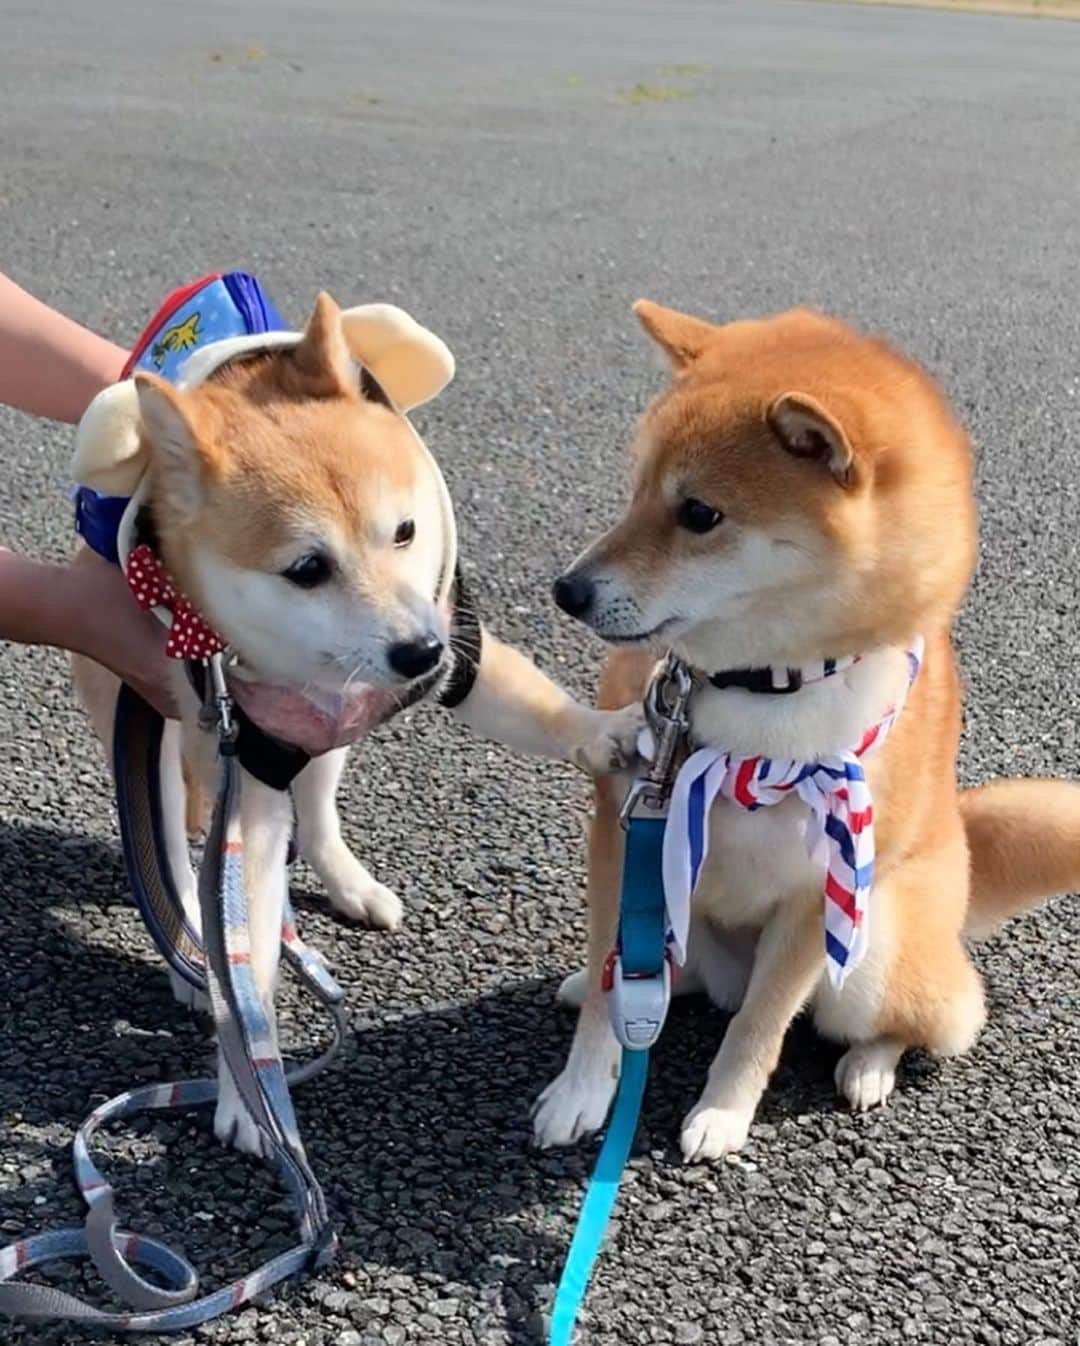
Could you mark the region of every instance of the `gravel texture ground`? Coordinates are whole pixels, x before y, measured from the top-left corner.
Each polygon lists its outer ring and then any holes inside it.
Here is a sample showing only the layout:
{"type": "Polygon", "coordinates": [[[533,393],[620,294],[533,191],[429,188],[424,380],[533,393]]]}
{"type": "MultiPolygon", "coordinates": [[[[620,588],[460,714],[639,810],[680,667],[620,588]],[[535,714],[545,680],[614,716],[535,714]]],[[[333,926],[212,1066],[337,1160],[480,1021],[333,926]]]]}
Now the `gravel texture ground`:
{"type": "MultiPolygon", "coordinates": [[[[1008,19],[803,3],[484,3],[204,0],[169,7],[117,0],[61,8],[0,0],[0,201],[6,270],[75,316],[128,342],[168,288],[214,267],[246,265],[297,321],[323,286],[343,301],[396,300],[444,335],[460,360],[457,383],[418,419],[455,490],[472,583],[491,622],[582,695],[590,694],[600,651],[550,605],[550,577],[618,507],[627,430],[660,378],[627,308],[640,293],[724,318],[809,301],[890,333],[940,375],[979,443],[981,570],[958,634],[970,691],[963,769],[971,782],[996,773],[1079,773],[1076,577],[1080,548],[1079,27],[1008,19]]],[[[573,1026],[551,995],[582,949],[585,787],[568,768],[516,761],[422,708],[355,754],[344,799],[349,839],[407,902],[407,926],[393,938],[343,927],[301,869],[295,881],[308,932],[347,984],[356,1035],[343,1062],[297,1098],[304,1134],[341,1226],[344,1255],[330,1271],[179,1341],[349,1346],[532,1342],[560,1266],[593,1150],[538,1155],[529,1149],[529,1104],[559,1065],[573,1026]]],[[[658,1054],[638,1150],[589,1307],[590,1344],[1076,1343],[1080,1318],[1076,1205],[1080,1150],[1080,922],[1064,899],[979,950],[993,1005],[989,1027],[969,1057],[942,1066],[911,1059],[887,1111],[856,1119],[837,1108],[830,1079],[837,1051],[797,1026],[744,1157],[716,1167],[682,1166],[673,1142],[724,1025],[704,1003],[679,1005],[658,1054]]],[[[207,1045],[182,1018],[127,900],[107,780],[58,655],[8,648],[0,661],[0,1006],[0,1233],[55,1226],[77,1217],[67,1146],[93,1100],[139,1082],[203,1070],[207,1045]]],[[[118,1130],[103,1145],[130,1222],[168,1232],[216,1283],[289,1238],[287,1210],[259,1165],[220,1152],[200,1115],[118,1130]]],[[[0,512],[4,542],[59,557],[71,543],[64,485],[70,433],[0,412],[0,512]]],[[[13,1329],[17,1346],[68,1346],[76,1332],[13,1329]]],[[[285,995],[289,1037],[303,1042],[313,1030],[285,995]]]]}

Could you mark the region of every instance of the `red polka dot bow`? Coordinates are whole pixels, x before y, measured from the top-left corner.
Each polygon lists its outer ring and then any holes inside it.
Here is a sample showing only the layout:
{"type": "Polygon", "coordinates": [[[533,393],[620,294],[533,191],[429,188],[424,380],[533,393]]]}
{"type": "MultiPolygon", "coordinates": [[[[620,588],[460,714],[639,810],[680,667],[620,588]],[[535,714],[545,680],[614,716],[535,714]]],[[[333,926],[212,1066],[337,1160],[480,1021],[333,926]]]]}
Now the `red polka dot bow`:
{"type": "Polygon", "coordinates": [[[165,653],[174,659],[189,660],[205,659],[224,650],[225,644],[186,597],[178,590],[159,558],[147,544],[140,544],[130,553],[126,572],[128,584],[140,608],[146,610],[159,606],[171,612],[173,618],[165,653]]]}

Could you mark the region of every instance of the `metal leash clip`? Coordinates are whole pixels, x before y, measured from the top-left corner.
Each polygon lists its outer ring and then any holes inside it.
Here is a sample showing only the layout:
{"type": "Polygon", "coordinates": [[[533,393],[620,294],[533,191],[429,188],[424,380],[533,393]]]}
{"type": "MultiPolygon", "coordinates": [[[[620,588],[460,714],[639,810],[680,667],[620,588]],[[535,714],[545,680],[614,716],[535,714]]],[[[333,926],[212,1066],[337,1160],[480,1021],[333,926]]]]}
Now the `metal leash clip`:
{"type": "Polygon", "coordinates": [[[633,782],[620,809],[620,823],[625,830],[637,808],[646,810],[654,816],[660,816],[669,798],[675,774],[676,756],[679,748],[689,731],[689,723],[686,711],[693,684],[693,678],[685,662],[670,652],[649,684],[644,702],[646,719],[654,741],[654,755],[647,771],[633,782]]]}
{"type": "Polygon", "coordinates": [[[225,673],[225,653],[218,653],[211,656],[208,661],[209,674],[200,719],[204,727],[208,729],[216,727],[220,751],[225,755],[234,755],[239,727],[233,715],[233,700],[228,690],[225,673]]]}

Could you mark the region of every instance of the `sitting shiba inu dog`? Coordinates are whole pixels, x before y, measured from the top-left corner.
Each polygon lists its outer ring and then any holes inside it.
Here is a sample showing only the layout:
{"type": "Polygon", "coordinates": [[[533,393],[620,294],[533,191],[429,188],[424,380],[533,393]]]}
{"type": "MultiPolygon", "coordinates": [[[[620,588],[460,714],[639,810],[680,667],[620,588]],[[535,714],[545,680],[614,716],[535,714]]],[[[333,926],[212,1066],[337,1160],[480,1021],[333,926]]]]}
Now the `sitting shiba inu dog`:
{"type": "MultiPolygon", "coordinates": [[[[1050,781],[998,781],[971,791],[956,787],[961,692],[949,632],[975,564],[976,526],[969,442],[933,381],[913,362],[831,318],[807,310],[719,326],[642,301],[634,311],[671,362],[673,382],[646,410],[636,437],[633,499],[623,520],[588,548],[556,586],[556,600],[614,647],[603,677],[599,704],[620,705],[642,694],[659,650],[672,649],[696,672],[689,708],[691,750],[705,750],[699,783],[714,771],[715,798],[703,811],[705,857],[686,894],[690,910],[686,963],[675,983],[683,991],[703,989],[734,1015],[680,1140],[686,1159],[713,1159],[742,1146],[791,1019],[808,1003],[821,1032],[849,1045],[835,1072],[839,1092],[858,1110],[885,1102],[904,1049],[920,1046],[944,1057],[970,1048],[985,1018],[983,988],[964,944],[1047,895],[1080,889],[1080,786],[1050,781]],[[876,831],[876,859],[859,849],[876,831]],[[823,801],[816,835],[812,800],[823,801]]],[[[562,997],[581,1011],[567,1066],[538,1102],[535,1125],[539,1144],[565,1144],[602,1125],[616,1086],[620,1053],[604,1007],[603,968],[615,939],[622,847],[617,815],[626,781],[599,781],[590,855],[588,969],[564,982],[562,997]]]]}
{"type": "MultiPolygon", "coordinates": [[[[453,513],[439,469],[402,411],[433,396],[450,377],[453,363],[444,345],[398,310],[377,305],[344,313],[323,294],[304,332],[214,343],[188,357],[175,384],[148,372],[103,393],[79,427],[75,478],[108,492],[140,482],[120,529],[118,553],[141,605],[171,607],[172,636],[194,661],[224,644],[230,656],[230,688],[242,712],[268,735],[314,754],[292,783],[299,850],[318,873],[338,911],[375,926],[396,928],[402,916],[398,897],[372,877],[344,844],[334,800],[348,742],[421,694],[441,695],[471,727],[522,751],[571,760],[591,772],[610,770],[631,759],[640,722],[636,707],[615,715],[579,706],[521,655],[476,628],[464,645],[456,639],[463,600],[457,569],[453,513]]],[[[292,823],[290,796],[244,770],[241,802],[246,884],[252,916],[252,967],[257,986],[272,1010],[287,882],[286,855],[292,823]]],[[[199,703],[178,661],[175,690],[184,719],[167,730],[163,755],[163,822],[176,873],[186,874],[185,911],[197,929],[198,901],[186,849],[184,770],[192,787],[214,796],[216,737],[199,728],[199,703]]],[[[109,744],[118,683],[105,669],[76,658],[76,684],[104,743],[109,744]]],[[[258,1135],[223,1069],[215,1131],[244,1149],[257,1149],[258,1135]]]]}

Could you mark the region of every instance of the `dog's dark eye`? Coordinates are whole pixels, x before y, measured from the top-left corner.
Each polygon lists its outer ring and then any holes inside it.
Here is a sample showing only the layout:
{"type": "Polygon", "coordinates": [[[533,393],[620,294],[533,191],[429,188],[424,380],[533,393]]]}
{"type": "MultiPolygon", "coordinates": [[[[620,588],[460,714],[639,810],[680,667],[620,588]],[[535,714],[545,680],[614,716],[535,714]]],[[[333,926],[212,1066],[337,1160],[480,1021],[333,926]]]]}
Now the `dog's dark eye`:
{"type": "Polygon", "coordinates": [[[410,518],[406,518],[399,523],[394,536],[394,546],[400,548],[407,547],[414,538],[416,529],[414,521],[410,518]]]}
{"type": "Polygon", "coordinates": [[[289,582],[303,589],[312,589],[326,582],[332,576],[332,563],[323,553],[309,553],[296,561],[281,573],[289,582]]]}
{"type": "Polygon", "coordinates": [[[679,504],[676,515],[679,526],[695,534],[704,534],[718,526],[724,517],[723,513],[703,501],[695,498],[687,498],[679,504]]]}

